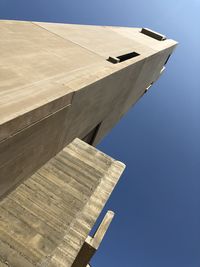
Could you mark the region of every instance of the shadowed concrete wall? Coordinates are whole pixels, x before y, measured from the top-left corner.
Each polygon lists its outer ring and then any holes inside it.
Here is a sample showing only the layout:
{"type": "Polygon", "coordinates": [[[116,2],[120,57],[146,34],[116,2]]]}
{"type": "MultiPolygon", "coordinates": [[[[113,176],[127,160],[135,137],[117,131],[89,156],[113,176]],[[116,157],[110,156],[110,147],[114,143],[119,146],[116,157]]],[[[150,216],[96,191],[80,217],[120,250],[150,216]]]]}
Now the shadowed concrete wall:
{"type": "Polygon", "coordinates": [[[141,33],[141,29],[130,28],[74,25],[11,21],[0,21],[0,32],[2,40],[0,44],[1,53],[0,72],[0,182],[0,196],[4,195],[24,179],[33,173],[76,137],[83,138],[98,125],[100,125],[93,139],[93,145],[97,144],[101,139],[127,111],[144,93],[146,89],[158,78],[165,62],[177,43],[172,40],[159,41],[141,33]],[[115,65],[106,60],[110,57],[117,57],[135,51],[139,55],[115,65]]]}

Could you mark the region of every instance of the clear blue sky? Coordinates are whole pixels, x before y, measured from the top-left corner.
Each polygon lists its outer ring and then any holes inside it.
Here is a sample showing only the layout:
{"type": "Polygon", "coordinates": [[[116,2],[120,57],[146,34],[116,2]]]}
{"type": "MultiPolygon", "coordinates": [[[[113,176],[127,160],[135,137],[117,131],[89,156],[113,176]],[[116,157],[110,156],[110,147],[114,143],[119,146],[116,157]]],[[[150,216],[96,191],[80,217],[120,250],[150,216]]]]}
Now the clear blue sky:
{"type": "Polygon", "coordinates": [[[93,261],[93,267],[200,267],[200,261],[200,29],[200,0],[170,0],[166,1],[156,0],[147,1],[115,0],[103,0],[99,1],[91,0],[78,1],[58,0],[0,0],[0,19],[14,19],[89,24],[148,27],[160,32],[178,41],[179,45],[169,62],[165,74],[122,120],[104,140],[99,146],[100,149],[126,163],[127,168],[125,173],[107,205],[106,209],[113,209],[117,215],[99,251],[93,261]]]}

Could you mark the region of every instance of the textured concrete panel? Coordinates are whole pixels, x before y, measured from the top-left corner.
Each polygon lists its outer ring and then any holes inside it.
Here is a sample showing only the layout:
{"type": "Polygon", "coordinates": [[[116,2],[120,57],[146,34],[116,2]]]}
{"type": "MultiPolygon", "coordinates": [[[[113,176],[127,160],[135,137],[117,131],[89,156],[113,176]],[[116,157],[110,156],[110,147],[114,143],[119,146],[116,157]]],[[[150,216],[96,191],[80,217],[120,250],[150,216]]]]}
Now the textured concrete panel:
{"type": "Polygon", "coordinates": [[[21,181],[29,176],[76,137],[84,138],[98,125],[98,131],[90,138],[95,146],[128,110],[144,93],[159,76],[167,58],[172,52],[176,44],[173,40],[160,41],[142,33],[140,28],[131,28],[96,26],[75,25],[52,23],[13,21],[0,21],[0,31],[1,37],[0,48],[1,52],[0,73],[0,187],[0,196],[12,189],[21,181]],[[113,63],[108,61],[109,57],[124,59],[113,63]],[[129,55],[138,55],[133,57],[129,55]]]}
{"type": "Polygon", "coordinates": [[[72,143],[40,169],[0,202],[0,266],[6,265],[11,267],[56,266],[62,266],[69,267],[75,259],[80,249],[116,184],[120,176],[124,169],[124,165],[76,138],[72,143]]]}

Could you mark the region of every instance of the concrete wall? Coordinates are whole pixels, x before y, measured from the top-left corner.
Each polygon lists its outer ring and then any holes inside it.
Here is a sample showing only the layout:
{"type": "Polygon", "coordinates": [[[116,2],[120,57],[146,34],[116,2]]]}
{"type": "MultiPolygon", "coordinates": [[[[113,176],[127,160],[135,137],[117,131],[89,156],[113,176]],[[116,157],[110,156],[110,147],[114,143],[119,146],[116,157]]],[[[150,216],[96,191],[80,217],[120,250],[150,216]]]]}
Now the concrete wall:
{"type": "Polygon", "coordinates": [[[3,40],[0,45],[3,56],[0,65],[0,104],[0,198],[33,173],[76,137],[83,138],[100,123],[100,127],[94,139],[94,146],[98,143],[127,111],[144,93],[147,87],[159,77],[162,68],[167,58],[172,52],[176,44],[173,40],[157,41],[140,33],[139,29],[90,26],[50,24],[46,23],[16,22],[4,21],[0,23],[0,32],[3,40]],[[110,56],[118,57],[121,53],[134,52],[138,52],[139,56],[117,64],[113,64],[105,60],[110,56]]]}

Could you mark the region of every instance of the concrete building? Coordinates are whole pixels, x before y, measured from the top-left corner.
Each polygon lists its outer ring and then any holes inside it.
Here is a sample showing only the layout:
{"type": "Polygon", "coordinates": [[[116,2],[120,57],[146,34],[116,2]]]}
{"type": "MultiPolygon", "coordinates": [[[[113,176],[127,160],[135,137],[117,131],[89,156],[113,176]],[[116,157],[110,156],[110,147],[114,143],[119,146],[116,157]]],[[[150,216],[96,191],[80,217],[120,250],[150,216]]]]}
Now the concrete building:
{"type": "Polygon", "coordinates": [[[93,147],[106,135],[119,120],[153,84],[163,72],[166,64],[176,45],[176,42],[148,29],[99,26],[90,26],[35,22],[13,21],[0,21],[0,49],[1,53],[0,70],[0,214],[0,266],[24,267],[41,266],[86,266],[97,249],[113,217],[113,213],[109,211],[94,238],[88,235],[124,169],[124,165],[99,151],[93,147]]]}

